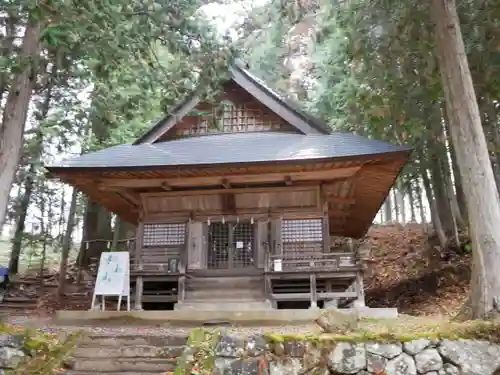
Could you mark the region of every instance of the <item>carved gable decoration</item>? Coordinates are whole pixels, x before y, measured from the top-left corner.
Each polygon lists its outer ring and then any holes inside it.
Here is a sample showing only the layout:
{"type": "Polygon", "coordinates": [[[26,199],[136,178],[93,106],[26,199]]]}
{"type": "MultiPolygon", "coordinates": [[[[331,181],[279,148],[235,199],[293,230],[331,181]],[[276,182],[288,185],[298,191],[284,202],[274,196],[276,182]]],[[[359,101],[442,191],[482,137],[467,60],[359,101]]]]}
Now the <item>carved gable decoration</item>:
{"type": "Polygon", "coordinates": [[[220,98],[211,103],[202,102],[195,93],[177,106],[172,109],[171,113],[157,123],[145,134],[137,140],[134,144],[161,142],[182,137],[189,137],[210,134],[252,132],[290,132],[302,134],[330,134],[330,128],[323,122],[304,112],[297,104],[275,92],[254,76],[244,67],[238,63],[230,67],[230,71],[232,78],[225,83],[220,98]]]}
{"type": "Polygon", "coordinates": [[[228,100],[223,100],[219,106],[213,108],[209,111],[203,112],[198,116],[194,118],[190,127],[179,128],[178,134],[183,135],[197,135],[207,133],[232,133],[258,131],[281,130],[294,130],[286,122],[257,103],[234,103],[228,100]]]}
{"type": "Polygon", "coordinates": [[[276,131],[297,132],[297,130],[280,117],[252,98],[247,98],[248,100],[232,100],[226,96],[218,103],[214,104],[201,103],[163,136],[159,140],[165,140],[188,136],[194,136],[212,133],[238,133],[245,132],[276,131]]]}

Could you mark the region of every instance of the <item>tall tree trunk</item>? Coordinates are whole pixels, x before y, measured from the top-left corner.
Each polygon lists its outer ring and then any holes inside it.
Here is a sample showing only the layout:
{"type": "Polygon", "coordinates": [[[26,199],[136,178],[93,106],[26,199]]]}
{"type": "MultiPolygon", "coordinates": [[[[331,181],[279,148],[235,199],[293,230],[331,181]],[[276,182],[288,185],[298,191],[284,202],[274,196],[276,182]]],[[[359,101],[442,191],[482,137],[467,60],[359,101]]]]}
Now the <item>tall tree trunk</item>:
{"type": "Polygon", "coordinates": [[[401,216],[401,222],[402,224],[406,224],[406,215],[405,204],[404,193],[403,184],[400,179],[397,184],[396,197],[397,195],[398,200],[398,204],[400,208],[401,216]]]}
{"type": "Polygon", "coordinates": [[[418,179],[416,186],[417,190],[416,193],[418,198],[419,208],[421,222],[425,227],[427,223],[425,212],[422,194],[421,182],[418,179]]]}
{"type": "Polygon", "coordinates": [[[29,169],[25,182],[25,189],[21,201],[20,208],[20,212],[17,220],[13,244],[9,262],[9,272],[12,274],[17,274],[25,226],[25,223],[34,187],[34,177],[43,152],[43,133],[40,127],[40,122],[47,117],[49,111],[52,98],[52,93],[55,82],[55,78],[57,70],[55,63],[51,70],[46,89],[45,95],[38,111],[35,116],[39,124],[36,133],[35,143],[32,152],[29,169]]]}
{"type": "Polygon", "coordinates": [[[467,214],[465,199],[462,187],[461,178],[458,168],[454,146],[450,136],[450,122],[446,106],[442,110],[443,115],[444,119],[444,124],[448,137],[448,141],[451,163],[451,170],[453,174],[454,181],[455,195],[455,200],[458,206],[458,216],[460,217],[458,221],[459,225],[464,226],[467,214]]]}
{"type": "Polygon", "coordinates": [[[411,220],[414,224],[415,223],[417,222],[416,218],[415,201],[415,197],[413,187],[413,182],[408,185],[407,193],[409,198],[410,208],[411,220]]]}
{"type": "MultiPolygon", "coordinates": [[[[66,231],[64,229],[65,223],[65,219],[66,203],[65,198],[66,198],[64,189],[62,189],[61,195],[60,208],[60,212],[58,226],[59,240],[59,244],[62,248],[64,245],[65,235],[66,231]]],[[[66,229],[67,227],[67,222],[66,224],[66,229]]]]}
{"type": "Polygon", "coordinates": [[[497,189],[500,189],[500,135],[497,122],[496,104],[489,94],[485,94],[482,103],[480,110],[483,115],[483,124],[485,129],[489,130],[489,138],[494,147],[494,151],[490,159],[494,170],[495,180],[497,184],[497,189]]]}
{"type": "Polygon", "coordinates": [[[84,262],[86,257],[87,247],[88,246],[86,240],[88,239],[87,218],[89,206],[89,200],[87,197],[85,205],[85,209],[83,217],[82,232],[82,236],[81,241],[76,263],[78,268],[76,283],[79,285],[81,284],[82,270],[84,266],[84,262]]]}
{"type": "MultiPolygon", "coordinates": [[[[81,258],[81,266],[87,268],[93,259],[99,259],[102,252],[106,250],[108,246],[108,241],[112,242],[111,213],[102,206],[94,202],[88,201],[85,219],[87,245],[84,253],[81,258]]],[[[90,130],[95,143],[102,146],[109,138],[110,128],[114,125],[107,120],[106,111],[107,110],[100,99],[100,95],[104,89],[104,85],[98,83],[95,85],[91,107],[90,122],[90,130]]],[[[97,73],[97,80],[107,80],[109,77],[102,73],[97,73]]]]}
{"type": "Polygon", "coordinates": [[[393,204],[395,217],[395,221],[398,222],[399,222],[399,201],[398,203],[396,188],[395,188],[393,189],[392,190],[393,200],[393,204]]]}
{"type": "Polygon", "coordinates": [[[389,223],[392,222],[392,208],[391,199],[391,195],[390,192],[386,198],[384,205],[385,223],[389,223]]]}
{"type": "Polygon", "coordinates": [[[28,173],[25,180],[25,185],[19,207],[19,215],[17,219],[15,232],[12,245],[9,262],[9,274],[14,275],[19,272],[19,261],[21,253],[23,237],[24,233],[27,214],[33,192],[34,184],[35,165],[33,162],[30,166],[28,173]]]}
{"type": "MultiPolygon", "coordinates": [[[[17,15],[9,13],[7,17],[5,29],[5,37],[2,39],[0,56],[4,58],[10,58],[14,52],[14,42],[16,38],[16,27],[19,20],[18,19],[17,15]]],[[[2,100],[5,92],[8,86],[9,71],[0,72],[0,100],[2,100]]]]}
{"type": "Polygon", "coordinates": [[[98,204],[90,201],[88,201],[85,217],[85,233],[87,242],[84,253],[81,257],[80,263],[80,267],[87,268],[94,260],[98,260],[102,252],[106,250],[108,245],[107,241],[111,242],[112,240],[111,219],[110,214],[105,208],[98,204]]]}
{"type": "Polygon", "coordinates": [[[113,234],[111,246],[111,250],[114,251],[118,251],[118,242],[120,238],[120,227],[121,221],[119,217],[117,216],[115,216],[115,221],[113,229],[113,234]]]}
{"type": "Polygon", "coordinates": [[[452,168],[454,179],[454,184],[456,192],[456,198],[460,211],[462,219],[464,221],[464,225],[467,218],[467,210],[464,192],[463,191],[462,181],[458,167],[458,163],[457,163],[455,150],[453,145],[450,143],[450,154],[451,158],[452,168]]]}
{"type": "Polygon", "coordinates": [[[442,249],[446,248],[448,240],[446,234],[444,230],[438,213],[438,209],[435,198],[431,187],[430,180],[426,170],[422,175],[424,186],[426,193],[430,209],[432,223],[442,249]]]}
{"type": "Polygon", "coordinates": [[[437,211],[436,212],[440,219],[444,230],[447,235],[451,234],[453,230],[453,220],[447,192],[440,160],[437,157],[435,153],[434,155],[435,160],[432,161],[429,168],[431,180],[431,186],[437,211]]]}
{"type": "Polygon", "coordinates": [[[60,264],[59,279],[58,287],[57,292],[58,299],[64,294],[65,280],[66,282],[67,265],[72,242],[71,240],[73,232],[74,226],[74,222],[77,204],[78,191],[75,189],[73,189],[70,206],[66,228],[63,239],[60,264]]]}
{"type": "Polygon", "coordinates": [[[36,67],[33,62],[39,59],[41,28],[37,21],[31,20],[26,26],[20,57],[25,65],[24,69],[20,73],[16,75],[11,85],[4,109],[3,118],[0,128],[0,231],[2,230],[6,215],[11,187],[15,176],[16,170],[22,147],[23,134],[29,106],[36,80],[36,67]]]}
{"type": "Polygon", "coordinates": [[[483,316],[494,309],[494,300],[500,296],[500,279],[497,274],[500,267],[500,232],[497,227],[500,222],[500,201],[489,156],[486,140],[483,130],[478,106],[461,33],[455,0],[433,0],[431,10],[435,25],[436,47],[447,107],[447,112],[450,118],[450,130],[460,172],[468,210],[473,256],[473,263],[471,293],[472,317],[476,318],[483,316]]]}
{"type": "Polygon", "coordinates": [[[135,242],[136,241],[127,241],[134,237],[135,239],[136,233],[136,227],[132,224],[122,220],[120,220],[119,235],[119,239],[123,241],[118,245],[118,249],[121,251],[129,251],[135,242]]]}

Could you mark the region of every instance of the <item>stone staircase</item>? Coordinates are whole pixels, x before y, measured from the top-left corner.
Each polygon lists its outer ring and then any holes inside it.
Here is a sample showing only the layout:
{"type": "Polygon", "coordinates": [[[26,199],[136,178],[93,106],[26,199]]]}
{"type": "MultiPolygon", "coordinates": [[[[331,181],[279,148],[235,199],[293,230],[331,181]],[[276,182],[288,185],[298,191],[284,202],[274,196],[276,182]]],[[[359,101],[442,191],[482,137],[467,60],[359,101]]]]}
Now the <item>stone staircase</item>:
{"type": "Polygon", "coordinates": [[[264,281],[262,276],[239,276],[235,277],[191,277],[186,280],[186,290],[184,302],[176,304],[175,310],[187,310],[210,311],[216,310],[229,311],[241,311],[266,310],[272,308],[270,302],[266,300],[264,293],[264,281]]]}
{"type": "Polygon", "coordinates": [[[156,336],[139,335],[118,336],[114,335],[96,335],[86,336],[74,350],[67,366],[69,369],[63,374],[72,375],[156,375],[174,371],[178,360],[182,354],[187,340],[187,336],[178,335],[156,336]]]}

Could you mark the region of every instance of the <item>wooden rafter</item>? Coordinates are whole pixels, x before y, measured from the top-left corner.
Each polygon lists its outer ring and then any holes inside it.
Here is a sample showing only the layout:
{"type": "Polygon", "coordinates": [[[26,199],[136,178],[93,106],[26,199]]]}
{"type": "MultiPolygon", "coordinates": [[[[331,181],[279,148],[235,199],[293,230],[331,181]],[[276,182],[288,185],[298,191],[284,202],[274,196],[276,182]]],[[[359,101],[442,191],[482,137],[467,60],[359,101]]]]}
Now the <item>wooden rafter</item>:
{"type": "Polygon", "coordinates": [[[171,188],[195,187],[208,186],[223,186],[227,188],[233,185],[257,184],[282,182],[284,184],[291,179],[295,182],[306,181],[328,181],[347,178],[355,174],[361,168],[358,166],[326,170],[290,173],[275,173],[243,175],[227,175],[223,177],[215,176],[178,178],[174,179],[165,179],[149,178],[137,179],[105,178],[98,181],[99,186],[103,189],[110,188],[141,188],[162,187],[166,184],[171,188]]]}

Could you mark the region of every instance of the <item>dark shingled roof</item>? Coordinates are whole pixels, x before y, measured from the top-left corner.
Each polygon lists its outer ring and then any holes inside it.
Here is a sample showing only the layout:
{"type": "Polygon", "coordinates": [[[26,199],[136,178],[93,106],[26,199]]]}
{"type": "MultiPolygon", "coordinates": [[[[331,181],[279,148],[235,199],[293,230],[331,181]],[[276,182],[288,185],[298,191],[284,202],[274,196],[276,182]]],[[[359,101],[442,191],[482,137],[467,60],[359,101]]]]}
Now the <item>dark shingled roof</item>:
{"type": "Polygon", "coordinates": [[[211,164],[219,165],[224,164],[249,163],[340,158],[347,158],[365,155],[384,154],[405,151],[409,151],[408,147],[394,145],[384,142],[372,140],[349,133],[315,134],[297,134],[270,132],[218,134],[187,138],[151,144],[127,145],[121,145],[62,161],[46,168],[54,171],[60,168],[105,168],[122,169],[146,167],[156,167],[199,166],[211,164]]]}

